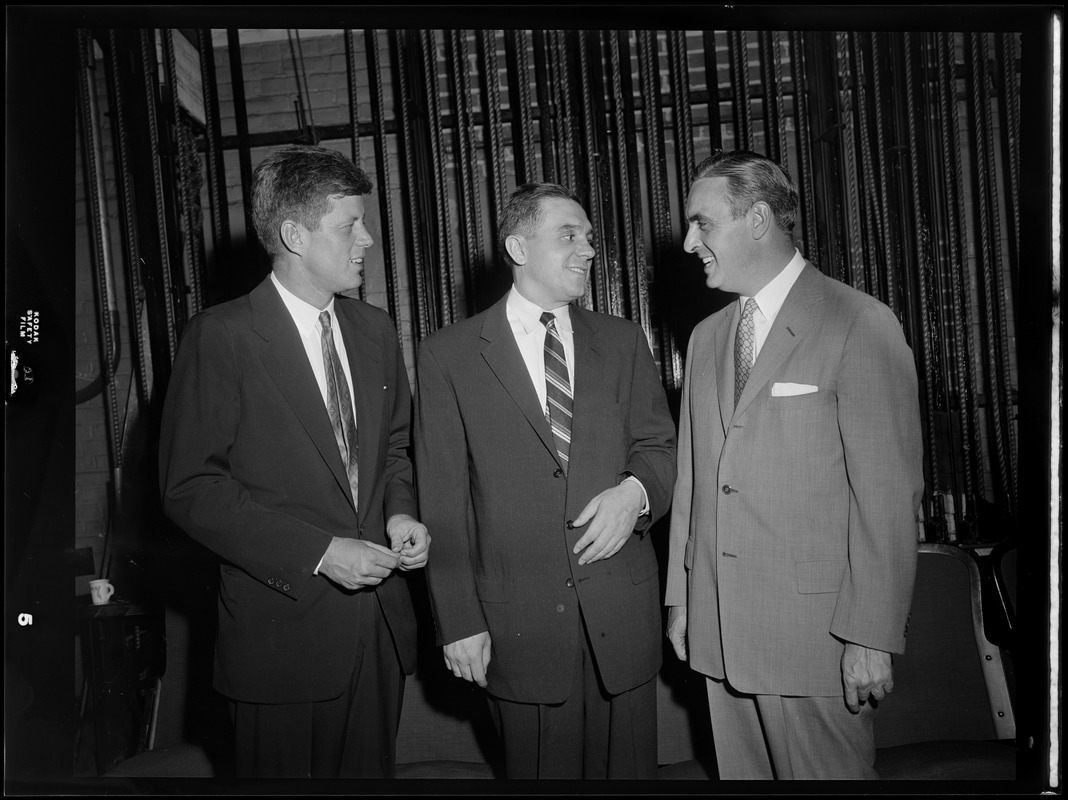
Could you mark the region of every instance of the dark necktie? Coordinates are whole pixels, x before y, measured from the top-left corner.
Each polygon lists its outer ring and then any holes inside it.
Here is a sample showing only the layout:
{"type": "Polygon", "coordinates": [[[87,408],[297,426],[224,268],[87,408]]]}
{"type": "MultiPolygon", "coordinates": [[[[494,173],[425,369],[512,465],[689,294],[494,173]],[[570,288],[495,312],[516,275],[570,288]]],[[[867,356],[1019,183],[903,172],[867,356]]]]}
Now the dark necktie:
{"type": "Polygon", "coordinates": [[[356,429],[352,403],[347,381],[332,337],[330,312],[324,311],[318,316],[321,327],[321,341],[327,388],[327,408],[341,457],[345,465],[354,505],[358,506],[358,478],[356,429]]]}
{"type": "Polygon", "coordinates": [[[568,468],[572,421],[573,397],[563,343],[556,326],[555,316],[549,312],[544,312],[539,319],[546,328],[544,355],[547,401],[547,413],[550,423],[556,448],[565,472],[568,468]]]}
{"type": "Polygon", "coordinates": [[[735,345],[735,405],[737,405],[749,376],[754,360],[754,322],[753,318],[757,305],[755,299],[749,298],[745,303],[736,334],[735,345]]]}

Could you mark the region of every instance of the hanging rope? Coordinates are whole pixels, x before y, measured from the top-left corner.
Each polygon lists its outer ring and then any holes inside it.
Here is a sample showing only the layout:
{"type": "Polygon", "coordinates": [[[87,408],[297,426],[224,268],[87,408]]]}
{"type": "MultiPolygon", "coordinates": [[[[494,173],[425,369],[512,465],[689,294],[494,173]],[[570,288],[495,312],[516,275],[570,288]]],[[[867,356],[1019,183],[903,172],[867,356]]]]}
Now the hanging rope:
{"type": "Polygon", "coordinates": [[[883,250],[884,266],[883,272],[886,286],[886,303],[900,320],[903,315],[896,274],[902,262],[897,255],[894,241],[888,185],[890,181],[889,168],[887,161],[888,146],[884,123],[883,58],[880,45],[880,34],[872,33],[871,38],[875,108],[874,114],[878,157],[879,173],[878,183],[879,189],[879,228],[883,250]]]}
{"type": "Polygon", "coordinates": [[[479,41],[479,50],[482,70],[485,124],[488,130],[489,152],[489,170],[494,201],[492,219],[493,241],[497,240],[497,222],[504,208],[505,192],[508,185],[506,177],[502,139],[502,119],[499,76],[497,56],[497,40],[496,31],[482,29],[479,41]]]}
{"type": "Polygon", "coordinates": [[[884,302],[888,300],[879,277],[891,268],[887,263],[882,270],[878,261],[880,249],[879,244],[883,239],[884,233],[881,227],[881,219],[878,201],[878,185],[873,160],[870,138],[871,123],[869,119],[867,100],[869,82],[864,66],[864,55],[855,35],[851,34],[851,41],[856,67],[856,96],[858,116],[858,138],[860,145],[860,159],[863,178],[864,225],[864,264],[866,268],[866,282],[869,293],[884,302]]]}
{"type": "Polygon", "coordinates": [[[427,268],[431,273],[426,279],[428,284],[432,282],[436,272],[440,297],[440,310],[439,327],[451,324],[457,316],[454,285],[451,228],[448,207],[447,180],[440,122],[442,118],[437,85],[437,59],[436,32],[424,28],[420,33],[424,71],[423,75],[427,106],[427,125],[435,174],[434,192],[433,196],[437,231],[437,248],[436,258],[428,259],[427,268]]]}
{"type": "Polygon", "coordinates": [[[939,54],[946,54],[936,59],[938,65],[939,99],[939,124],[943,165],[950,179],[945,181],[948,232],[946,237],[949,250],[951,314],[955,323],[950,326],[955,357],[954,372],[962,432],[960,446],[963,463],[964,496],[970,500],[976,495],[976,476],[971,431],[973,424],[967,394],[968,380],[964,338],[968,325],[967,305],[963,295],[963,269],[958,239],[961,232],[956,229],[956,216],[959,200],[956,190],[956,166],[954,162],[952,141],[953,123],[950,105],[954,101],[952,80],[949,74],[952,61],[947,61],[946,55],[951,55],[946,46],[946,34],[936,33],[936,44],[939,54]]]}
{"type": "Polygon", "coordinates": [[[599,174],[601,155],[595,138],[597,122],[593,119],[593,95],[591,86],[590,59],[587,36],[595,35],[580,31],[575,33],[579,52],[579,63],[582,101],[580,105],[589,198],[587,207],[600,255],[594,262],[595,267],[583,298],[584,307],[601,312],[609,308],[605,290],[603,274],[607,260],[604,249],[612,243],[607,238],[602,218],[601,193],[599,174]]]}
{"type": "Polygon", "coordinates": [[[848,195],[848,211],[846,217],[849,254],[848,272],[851,286],[866,293],[868,288],[864,268],[864,256],[862,238],[858,178],[856,171],[855,139],[857,135],[853,111],[854,106],[853,97],[861,93],[860,88],[854,94],[853,81],[858,80],[851,67],[849,34],[837,33],[836,37],[838,45],[836,66],[841,79],[839,94],[841,134],[840,138],[842,161],[848,195]]]}
{"type": "Polygon", "coordinates": [[[155,200],[156,227],[159,237],[159,249],[161,273],[164,289],[163,294],[167,328],[169,360],[173,363],[177,345],[177,333],[173,283],[167,239],[167,223],[166,219],[162,172],[160,164],[160,146],[156,107],[155,68],[146,68],[156,64],[154,42],[149,29],[141,29],[140,34],[142,59],[145,65],[144,84],[147,113],[147,123],[149,136],[155,200]]]}
{"type": "Polygon", "coordinates": [[[704,70],[707,96],[707,108],[708,112],[710,144],[713,151],[722,149],[722,141],[721,118],[719,106],[720,98],[717,57],[716,31],[704,30],[702,34],[702,40],[704,55],[704,70]]]}
{"type": "Polygon", "coordinates": [[[921,152],[917,129],[917,116],[923,111],[918,107],[914,84],[914,69],[911,33],[905,32],[904,39],[906,68],[905,73],[909,152],[913,155],[910,159],[911,189],[911,199],[913,206],[913,222],[915,230],[918,266],[917,274],[919,307],[922,330],[922,359],[925,377],[926,429],[927,445],[925,449],[931,490],[934,494],[941,490],[942,482],[935,458],[938,451],[933,416],[936,406],[934,394],[935,377],[932,369],[933,353],[931,319],[928,304],[927,274],[929,270],[928,231],[923,208],[923,195],[921,188],[919,156],[921,152]]]}
{"type": "MultiPolygon", "coordinates": [[[[966,344],[966,350],[968,381],[966,393],[970,417],[973,421],[971,435],[972,448],[977,460],[976,495],[984,495],[982,475],[985,471],[982,461],[984,445],[979,424],[981,416],[978,377],[981,363],[976,351],[978,344],[971,332],[971,327],[965,323],[966,319],[962,318],[961,326],[966,344]]],[[[952,89],[950,97],[950,110],[953,121],[953,147],[955,163],[955,192],[960,201],[957,208],[958,215],[957,226],[961,251],[961,270],[971,249],[968,243],[969,228],[964,200],[966,196],[964,183],[965,169],[963,161],[963,137],[961,116],[956,98],[956,90],[952,89]]],[[[947,40],[945,57],[951,70],[956,67],[955,46],[956,34],[947,40]]],[[[969,288],[962,284],[962,305],[967,308],[967,299],[970,293],[969,288]]],[[[951,73],[952,85],[958,83],[951,73]]]]}
{"type": "Polygon", "coordinates": [[[296,82],[297,94],[296,108],[299,127],[304,131],[309,142],[313,145],[319,145],[318,132],[314,124],[313,113],[311,106],[311,96],[308,86],[299,32],[295,29],[287,29],[287,35],[294,72],[294,78],[296,82]],[[305,110],[307,114],[307,123],[305,119],[305,110]]]}
{"type": "Polygon", "coordinates": [[[132,200],[133,196],[128,142],[125,98],[122,92],[117,59],[118,53],[115,30],[110,28],[107,33],[111,99],[112,132],[115,140],[116,174],[121,213],[128,293],[131,298],[131,336],[136,357],[136,373],[141,400],[145,402],[150,398],[149,371],[145,342],[141,327],[142,314],[145,304],[145,290],[142,282],[136,242],[137,227],[132,200]]]}
{"type": "Polygon", "coordinates": [[[220,252],[223,260],[228,260],[231,246],[228,207],[226,199],[226,184],[222,148],[220,140],[219,108],[211,30],[202,28],[198,32],[198,44],[205,113],[205,141],[208,167],[207,172],[211,208],[213,239],[216,250],[220,252]]]}
{"type": "Polygon", "coordinates": [[[396,322],[399,336],[400,324],[399,291],[399,267],[394,253],[395,231],[396,225],[391,201],[390,170],[386,141],[383,82],[379,53],[378,34],[376,30],[368,29],[364,31],[365,47],[369,76],[369,86],[371,97],[372,122],[374,130],[375,155],[380,213],[384,215],[388,232],[382,241],[388,310],[391,318],[396,322]]]}
{"type": "Polygon", "coordinates": [[[613,125],[615,132],[615,171],[617,175],[619,200],[621,207],[623,243],[622,254],[613,260],[609,291],[612,314],[620,316],[639,314],[635,269],[638,257],[636,235],[632,213],[633,200],[631,187],[630,152],[626,116],[624,107],[623,76],[621,72],[621,62],[619,37],[624,33],[610,31],[605,33],[608,43],[611,69],[609,78],[612,104],[613,125]],[[629,308],[624,307],[624,292],[627,297],[629,308]]]}
{"type": "Polygon", "coordinates": [[[812,162],[812,142],[808,102],[807,73],[804,62],[804,45],[801,31],[791,31],[791,61],[793,68],[793,79],[795,87],[797,148],[800,165],[798,185],[804,222],[803,245],[807,258],[819,258],[818,234],[815,213],[816,203],[814,193],[814,184],[812,162]]]}
{"type": "Polygon", "coordinates": [[[971,45],[971,70],[976,162],[979,167],[979,176],[975,182],[979,197],[979,214],[982,260],[983,299],[986,315],[986,331],[988,335],[987,360],[987,384],[990,392],[988,408],[994,434],[1001,487],[1010,509],[1014,509],[1014,494],[1008,443],[1001,412],[1006,405],[1001,395],[1001,385],[998,376],[1000,362],[998,351],[1004,341],[999,335],[1001,331],[997,300],[998,291],[991,246],[990,220],[992,215],[987,177],[984,171],[988,167],[986,129],[984,120],[985,88],[983,68],[985,63],[981,49],[980,35],[969,34],[971,45]]]}
{"type": "Polygon", "coordinates": [[[475,291],[476,278],[484,272],[484,260],[481,245],[480,214],[472,132],[471,111],[473,104],[468,77],[468,62],[466,46],[466,31],[452,30],[446,33],[446,47],[453,106],[456,117],[456,136],[459,159],[458,180],[461,197],[461,219],[464,247],[464,256],[462,263],[465,284],[466,316],[470,316],[476,312],[475,291]]]}
{"type": "MultiPolygon", "coordinates": [[[[350,29],[343,29],[343,36],[345,47],[345,57],[350,117],[351,156],[353,163],[359,166],[361,162],[358,106],[357,79],[354,40],[355,32],[350,29]]],[[[361,298],[363,294],[363,288],[361,284],[361,298]]]]}

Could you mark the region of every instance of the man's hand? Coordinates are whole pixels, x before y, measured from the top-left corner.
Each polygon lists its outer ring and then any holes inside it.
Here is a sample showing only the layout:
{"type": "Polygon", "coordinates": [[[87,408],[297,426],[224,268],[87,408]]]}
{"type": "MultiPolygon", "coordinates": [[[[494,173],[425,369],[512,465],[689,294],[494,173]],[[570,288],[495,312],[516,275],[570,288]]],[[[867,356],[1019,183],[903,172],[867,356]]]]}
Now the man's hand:
{"type": "Polygon", "coordinates": [[[572,524],[576,529],[590,522],[589,528],[577,542],[573,552],[580,553],[579,564],[585,564],[611,557],[619,551],[634,530],[642,505],[643,499],[641,487],[632,481],[625,481],[619,485],[601,492],[591,500],[572,524]]]}
{"type": "Polygon", "coordinates": [[[334,537],[324,555],[319,568],[319,572],[345,588],[358,589],[379,584],[400,564],[400,557],[385,547],[376,543],[357,539],[334,537]]]}
{"type": "Polygon", "coordinates": [[[389,519],[386,526],[386,530],[391,544],[392,551],[400,556],[400,569],[404,571],[418,569],[424,567],[428,561],[429,547],[431,539],[425,526],[417,520],[406,514],[396,514],[389,519]]]}
{"type": "Polygon", "coordinates": [[[670,607],[668,612],[666,636],[672,645],[676,655],[682,662],[687,660],[686,632],[687,628],[687,610],[685,606],[670,607]]]}
{"type": "Polygon", "coordinates": [[[890,653],[847,642],[841,661],[844,690],[844,698],[847,706],[854,714],[859,712],[861,704],[870,699],[881,700],[893,690],[892,657],[890,653]]]}
{"type": "Polygon", "coordinates": [[[486,673],[491,657],[491,641],[489,632],[485,631],[443,646],[443,653],[446,665],[454,675],[476,683],[483,688],[487,685],[486,673]]]}

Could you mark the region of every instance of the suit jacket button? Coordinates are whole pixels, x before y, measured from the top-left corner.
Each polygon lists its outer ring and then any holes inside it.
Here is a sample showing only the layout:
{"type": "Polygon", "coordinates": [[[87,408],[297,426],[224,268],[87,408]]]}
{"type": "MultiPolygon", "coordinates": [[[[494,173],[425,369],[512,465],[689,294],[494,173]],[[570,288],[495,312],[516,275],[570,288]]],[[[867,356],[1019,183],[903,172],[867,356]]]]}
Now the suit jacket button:
{"type": "Polygon", "coordinates": [[[725,483],[722,487],[722,489],[723,493],[728,495],[733,491],[735,491],[732,487],[726,484],[725,483]]]}
{"type": "Polygon", "coordinates": [[[287,591],[288,592],[290,588],[290,585],[287,583],[282,586],[283,591],[287,591]]]}
{"type": "Polygon", "coordinates": [[[268,578],[267,581],[268,585],[273,586],[275,582],[276,581],[272,578],[268,578]]]}
{"type": "Polygon", "coordinates": [[[559,478],[563,477],[564,474],[562,469],[558,468],[554,471],[553,475],[555,478],[559,478]]]}
{"type": "Polygon", "coordinates": [[[561,604],[557,606],[556,610],[561,613],[565,610],[563,605],[561,604]]]}
{"type": "Polygon", "coordinates": [[[575,584],[574,578],[570,577],[566,580],[566,586],[569,588],[573,588],[575,584]]]}
{"type": "Polygon", "coordinates": [[[569,520],[566,523],[566,527],[569,531],[570,530],[574,529],[575,525],[574,527],[573,521],[569,520]]]}

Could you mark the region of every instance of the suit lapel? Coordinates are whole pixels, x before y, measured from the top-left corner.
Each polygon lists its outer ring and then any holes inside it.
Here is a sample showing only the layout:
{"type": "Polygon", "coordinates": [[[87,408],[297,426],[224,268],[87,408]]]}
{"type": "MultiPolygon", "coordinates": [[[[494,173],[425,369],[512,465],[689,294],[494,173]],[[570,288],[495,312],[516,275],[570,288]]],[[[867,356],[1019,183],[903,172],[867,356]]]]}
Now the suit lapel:
{"type": "Polygon", "coordinates": [[[480,336],[486,343],[482,351],[483,358],[522,413],[546,448],[556,457],[555,445],[552,439],[551,429],[539,404],[538,397],[508,322],[506,312],[507,295],[487,312],[480,336]]]}
{"type": "Polygon", "coordinates": [[[347,497],[351,496],[348,481],[325,406],[296,325],[268,276],[249,296],[253,311],[252,329],[265,341],[260,360],[293,411],[347,497]]]}
{"type": "Polygon", "coordinates": [[[812,324],[811,306],[824,299],[820,286],[821,274],[807,263],[786,298],[755,361],[750,375],[734,413],[741,413],[782,365],[812,324]]]}
{"type": "Polygon", "coordinates": [[[590,312],[572,304],[570,311],[573,333],[575,373],[572,377],[574,399],[572,433],[569,458],[571,464],[578,463],[588,441],[587,436],[592,427],[589,423],[596,415],[603,413],[602,402],[605,398],[603,377],[605,360],[603,343],[594,324],[596,320],[595,312],[590,312]]]}
{"type": "Polygon", "coordinates": [[[335,300],[335,309],[345,343],[348,362],[353,385],[353,397],[355,408],[358,449],[360,518],[367,512],[374,482],[371,478],[374,474],[377,455],[373,432],[380,429],[383,407],[383,397],[386,386],[380,345],[369,338],[358,324],[343,301],[335,300]]]}
{"type": "Polygon", "coordinates": [[[718,373],[716,383],[719,404],[720,420],[724,434],[734,413],[734,397],[735,375],[733,345],[738,316],[737,302],[733,301],[724,317],[713,333],[713,346],[718,366],[718,373]]]}

